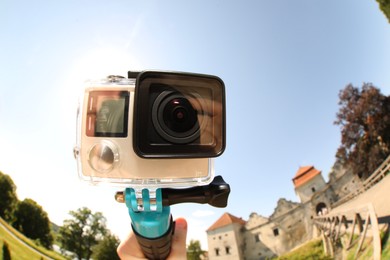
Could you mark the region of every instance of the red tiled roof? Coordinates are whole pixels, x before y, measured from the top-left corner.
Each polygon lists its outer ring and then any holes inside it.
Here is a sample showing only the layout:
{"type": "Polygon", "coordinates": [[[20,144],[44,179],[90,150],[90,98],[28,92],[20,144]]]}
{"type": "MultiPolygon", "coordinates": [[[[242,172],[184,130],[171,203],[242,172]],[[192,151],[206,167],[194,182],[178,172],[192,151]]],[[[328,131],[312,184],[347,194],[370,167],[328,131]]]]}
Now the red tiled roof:
{"type": "Polygon", "coordinates": [[[292,179],[294,184],[295,188],[297,188],[310,180],[322,172],[313,167],[315,166],[303,166],[305,167],[300,167],[296,174],[294,178],[292,179]]]}
{"type": "Polygon", "coordinates": [[[237,223],[241,225],[245,225],[246,221],[245,221],[241,218],[236,217],[228,213],[224,213],[214,224],[210,226],[207,230],[208,231],[214,230],[234,223],[237,223]]]}

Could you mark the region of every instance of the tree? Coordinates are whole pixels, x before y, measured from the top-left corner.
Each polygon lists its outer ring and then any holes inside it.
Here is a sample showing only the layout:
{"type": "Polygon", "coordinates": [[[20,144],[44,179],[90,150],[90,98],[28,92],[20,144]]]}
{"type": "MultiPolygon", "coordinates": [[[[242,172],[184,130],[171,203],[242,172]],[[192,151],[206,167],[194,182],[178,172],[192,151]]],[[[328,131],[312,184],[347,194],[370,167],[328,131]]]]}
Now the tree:
{"type": "Polygon", "coordinates": [[[13,226],[26,236],[37,241],[46,248],[51,249],[53,240],[50,227],[50,221],[47,214],[40,205],[33,200],[28,198],[27,198],[22,201],[18,203],[14,213],[14,220],[12,224],[13,226]]]}
{"type": "Polygon", "coordinates": [[[389,23],[390,23],[390,0],[377,0],[377,1],[379,5],[379,7],[384,14],[387,18],[389,23]]]}
{"type": "Polygon", "coordinates": [[[62,227],[60,227],[59,234],[59,241],[63,249],[68,250],[75,253],[78,259],[90,259],[92,254],[92,248],[99,243],[107,233],[108,231],[106,227],[106,220],[101,212],[92,213],[90,209],[84,207],[74,211],[70,211],[69,214],[73,217],[70,219],[64,220],[64,223],[62,227]]]}
{"type": "Polygon", "coordinates": [[[0,217],[9,222],[11,221],[13,215],[13,211],[18,200],[17,198],[16,191],[16,187],[9,175],[3,174],[0,170],[0,217]]]}
{"type": "Polygon", "coordinates": [[[336,157],[345,165],[350,167],[353,173],[364,179],[368,177],[380,164],[389,154],[390,146],[390,97],[382,95],[380,90],[369,83],[364,83],[361,90],[349,84],[339,92],[339,103],[340,107],[335,124],[340,125],[341,131],[341,144],[337,152],[336,157]]]}
{"type": "Polygon", "coordinates": [[[11,260],[11,255],[7,242],[3,241],[2,254],[2,259],[5,260],[11,260]]]}
{"type": "Polygon", "coordinates": [[[117,246],[118,248],[120,242],[118,238],[114,235],[110,234],[107,234],[93,249],[93,253],[92,258],[96,260],[108,260],[106,259],[115,260],[120,260],[120,259],[117,253],[117,246]]]}
{"type": "Polygon", "coordinates": [[[202,255],[206,254],[204,253],[206,252],[202,250],[201,247],[200,241],[196,240],[191,240],[190,243],[187,248],[187,259],[190,260],[200,260],[202,255]]]}

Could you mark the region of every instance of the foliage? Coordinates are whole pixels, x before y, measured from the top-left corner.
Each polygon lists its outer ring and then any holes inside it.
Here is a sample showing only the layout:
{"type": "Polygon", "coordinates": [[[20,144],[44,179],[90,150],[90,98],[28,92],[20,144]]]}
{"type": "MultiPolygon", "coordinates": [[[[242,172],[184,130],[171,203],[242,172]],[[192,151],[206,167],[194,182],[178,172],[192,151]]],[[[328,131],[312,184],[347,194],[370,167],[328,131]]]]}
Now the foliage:
{"type": "Polygon", "coordinates": [[[11,260],[11,255],[7,242],[4,241],[3,243],[2,252],[2,259],[5,260],[11,260]]]}
{"type": "Polygon", "coordinates": [[[51,234],[50,221],[47,214],[40,205],[33,200],[28,198],[18,203],[14,213],[14,221],[12,224],[14,227],[26,236],[39,242],[40,244],[49,249],[52,247],[53,238],[51,234]]]}
{"type": "Polygon", "coordinates": [[[64,220],[64,225],[60,227],[59,236],[59,241],[63,249],[68,250],[75,253],[78,259],[90,259],[92,254],[92,248],[98,244],[101,239],[106,235],[108,231],[106,227],[106,220],[101,212],[92,213],[90,209],[84,207],[74,211],[70,211],[71,219],[64,220]]]}
{"type": "Polygon", "coordinates": [[[12,218],[13,210],[18,200],[17,198],[16,191],[16,187],[10,176],[7,175],[0,172],[0,217],[9,222],[12,218]]]}
{"type": "Polygon", "coordinates": [[[308,242],[301,247],[294,250],[293,251],[281,256],[276,259],[280,260],[299,260],[304,259],[327,260],[331,260],[332,258],[324,254],[322,242],[320,239],[319,239],[308,242]]]}
{"type": "Polygon", "coordinates": [[[387,18],[389,23],[390,23],[390,0],[377,0],[378,4],[379,2],[379,7],[387,18]]]}
{"type": "Polygon", "coordinates": [[[340,125],[341,129],[341,143],[336,155],[339,160],[351,168],[352,172],[365,180],[380,164],[389,155],[390,141],[390,98],[381,94],[380,90],[371,84],[364,83],[361,90],[349,84],[339,93],[339,103],[340,107],[335,124],[340,125]]]}
{"type": "MultiPolygon", "coordinates": [[[[12,258],[13,259],[23,260],[40,259],[42,254],[46,256],[51,259],[65,260],[65,258],[54,251],[50,251],[43,247],[37,245],[31,240],[26,237],[11,226],[7,224],[4,220],[0,219],[0,246],[2,246],[1,240],[6,241],[11,252],[12,258]],[[37,253],[40,252],[41,254],[37,253]]],[[[0,257],[1,260],[1,254],[0,257]]]]}
{"type": "Polygon", "coordinates": [[[200,260],[202,255],[206,254],[204,253],[206,252],[202,250],[201,247],[200,241],[196,240],[190,240],[190,243],[187,248],[187,259],[190,260],[200,260]]]}
{"type": "Polygon", "coordinates": [[[96,260],[108,260],[106,259],[115,260],[120,260],[120,259],[117,253],[117,246],[118,248],[120,242],[118,238],[114,235],[110,234],[107,234],[93,249],[93,253],[92,258],[96,260]]]}

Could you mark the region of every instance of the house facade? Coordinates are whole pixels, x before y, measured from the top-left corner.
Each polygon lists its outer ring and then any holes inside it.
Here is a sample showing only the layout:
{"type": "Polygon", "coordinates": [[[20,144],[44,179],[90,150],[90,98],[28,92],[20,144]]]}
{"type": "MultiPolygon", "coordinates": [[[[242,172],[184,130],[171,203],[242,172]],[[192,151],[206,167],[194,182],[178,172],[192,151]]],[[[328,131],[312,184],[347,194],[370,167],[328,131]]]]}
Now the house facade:
{"type": "Polygon", "coordinates": [[[228,213],[224,213],[212,226],[209,227],[207,231],[209,251],[208,255],[210,260],[215,259],[244,259],[243,248],[244,235],[243,228],[247,222],[239,218],[234,216],[228,213]]]}

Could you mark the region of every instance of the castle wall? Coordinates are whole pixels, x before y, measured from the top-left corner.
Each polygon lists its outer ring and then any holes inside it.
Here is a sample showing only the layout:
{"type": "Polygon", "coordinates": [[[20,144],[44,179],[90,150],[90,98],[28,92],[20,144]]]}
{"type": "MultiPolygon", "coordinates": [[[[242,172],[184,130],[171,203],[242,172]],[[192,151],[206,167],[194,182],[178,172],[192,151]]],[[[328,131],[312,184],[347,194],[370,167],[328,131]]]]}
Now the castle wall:
{"type": "Polygon", "coordinates": [[[256,215],[252,214],[245,227],[247,231],[245,234],[245,257],[247,260],[256,259],[265,259],[288,252],[292,249],[312,238],[313,230],[311,219],[306,217],[311,209],[310,204],[300,204],[291,202],[281,199],[275,212],[279,213],[274,215],[264,223],[264,221],[256,215]],[[258,222],[258,226],[253,225],[258,222]]]}
{"type": "Polygon", "coordinates": [[[244,251],[245,259],[249,260],[260,259],[265,259],[275,257],[276,253],[270,248],[262,242],[267,236],[271,236],[266,232],[268,231],[266,228],[264,229],[261,228],[269,225],[269,219],[260,215],[256,213],[251,213],[250,217],[245,226],[244,244],[245,246],[244,251]]]}
{"type": "Polygon", "coordinates": [[[333,189],[337,196],[337,200],[342,198],[350,193],[351,193],[355,191],[362,186],[362,183],[358,176],[354,175],[351,171],[340,168],[336,168],[337,170],[334,169],[329,175],[329,185],[331,185],[333,189]]]}
{"type": "Polygon", "coordinates": [[[302,203],[291,202],[280,198],[272,215],[268,218],[261,216],[256,213],[252,213],[244,226],[237,224],[227,226],[220,229],[208,232],[209,250],[209,255],[210,259],[242,259],[249,260],[268,259],[283,254],[308,241],[317,236],[312,220],[318,213],[323,214],[332,209],[332,204],[349,193],[354,191],[361,186],[361,181],[349,171],[346,170],[336,163],[332,171],[329,175],[329,181],[327,184],[320,173],[319,174],[297,188],[295,190],[302,203]],[[229,247],[229,254],[226,254],[225,247],[229,247]],[[219,249],[218,256],[216,254],[216,249],[219,249]]]}
{"type": "Polygon", "coordinates": [[[207,231],[208,238],[209,256],[209,260],[218,259],[223,259],[232,260],[243,259],[243,243],[244,239],[242,235],[242,225],[235,223],[213,230],[207,231]]]}

